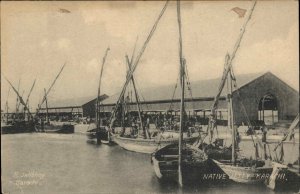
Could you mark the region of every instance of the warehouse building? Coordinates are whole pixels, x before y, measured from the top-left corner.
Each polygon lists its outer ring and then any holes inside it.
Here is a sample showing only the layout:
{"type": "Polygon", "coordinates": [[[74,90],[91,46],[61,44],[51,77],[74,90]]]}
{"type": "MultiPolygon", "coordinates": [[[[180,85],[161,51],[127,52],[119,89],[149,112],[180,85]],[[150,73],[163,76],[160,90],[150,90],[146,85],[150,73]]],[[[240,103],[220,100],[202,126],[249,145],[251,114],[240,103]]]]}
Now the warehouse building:
{"type": "MultiPolygon", "coordinates": [[[[246,123],[250,120],[252,122],[263,121],[268,125],[272,125],[278,123],[288,123],[293,120],[299,111],[299,92],[294,89],[270,72],[265,73],[237,75],[236,77],[238,88],[233,91],[233,105],[235,121],[238,124],[246,123]]],[[[163,114],[167,111],[173,111],[173,114],[179,114],[180,104],[180,84],[175,91],[175,85],[162,86],[155,88],[149,88],[139,91],[141,108],[143,112],[159,114],[163,114]]],[[[191,91],[187,86],[185,107],[188,115],[196,115],[207,123],[208,116],[220,82],[220,78],[218,79],[204,80],[190,83],[191,91]]],[[[222,123],[226,123],[227,117],[227,108],[228,104],[226,99],[227,91],[225,86],[220,99],[218,107],[218,120],[222,123]]],[[[110,113],[115,105],[115,103],[119,97],[119,94],[115,94],[102,101],[101,108],[102,112],[110,113]]],[[[137,111],[137,107],[134,96],[132,91],[128,91],[125,95],[127,100],[128,109],[132,111],[137,111]]]]}
{"type": "MultiPolygon", "coordinates": [[[[74,118],[91,117],[89,118],[95,117],[95,114],[96,110],[95,110],[97,98],[93,97],[83,97],[81,98],[76,98],[61,100],[60,101],[48,102],[48,115],[53,118],[60,118],[62,117],[66,119],[64,120],[69,120],[74,118]]],[[[40,111],[39,115],[46,115],[47,111],[45,104],[44,104],[40,111]]],[[[109,97],[105,94],[99,97],[100,102],[101,101],[109,97]]]]}
{"type": "MultiPolygon", "coordinates": [[[[268,125],[273,125],[279,123],[290,123],[299,112],[299,92],[294,89],[270,72],[265,73],[236,75],[236,80],[239,88],[233,90],[233,103],[234,115],[236,124],[246,123],[250,120],[252,122],[262,121],[268,125]]],[[[174,115],[179,114],[180,104],[180,86],[178,82],[177,84],[164,86],[153,88],[147,88],[139,90],[140,106],[144,114],[164,114],[168,111],[174,115]]],[[[220,78],[216,79],[204,80],[192,82],[186,89],[185,100],[186,113],[190,116],[195,116],[199,118],[203,124],[207,124],[210,110],[220,82],[220,78]]],[[[90,97],[89,98],[71,99],[50,104],[49,112],[53,115],[78,115],[82,117],[94,118],[95,114],[96,98],[90,97]]],[[[109,117],[111,112],[115,106],[120,94],[119,93],[111,96],[103,95],[100,98],[100,110],[102,117],[109,117]]],[[[219,101],[217,115],[218,123],[227,124],[227,90],[226,84],[219,101]]],[[[136,112],[138,110],[133,90],[126,90],[125,97],[128,111],[136,112]]],[[[41,112],[45,114],[45,108],[41,112]]]]}

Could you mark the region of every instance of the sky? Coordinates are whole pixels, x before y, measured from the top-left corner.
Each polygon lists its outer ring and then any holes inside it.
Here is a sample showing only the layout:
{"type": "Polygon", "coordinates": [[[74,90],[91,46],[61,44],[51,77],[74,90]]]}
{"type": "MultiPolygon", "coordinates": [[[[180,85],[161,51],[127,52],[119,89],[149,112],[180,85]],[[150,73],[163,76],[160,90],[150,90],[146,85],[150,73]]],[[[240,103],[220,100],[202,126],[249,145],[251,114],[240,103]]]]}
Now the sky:
{"type": "MultiPolygon", "coordinates": [[[[161,1],[150,2],[126,1],[61,2],[57,1],[47,2],[38,1],[32,2],[10,2],[6,1],[1,3],[1,110],[7,101],[12,112],[16,105],[16,95],[10,90],[7,82],[3,78],[4,74],[16,88],[20,79],[20,92],[26,98],[35,78],[37,80],[29,101],[32,109],[36,108],[44,93],[44,88],[48,89],[62,66],[66,63],[65,68],[48,96],[49,103],[62,99],[96,96],[102,60],[106,49],[110,47],[104,68],[102,81],[101,92],[110,95],[119,92],[125,81],[126,70],[125,55],[131,57],[136,42],[136,54],[140,50],[149,33],[165,2],[161,1]]],[[[254,73],[270,71],[291,86],[299,91],[299,62],[298,1],[258,1],[233,63],[233,67],[236,74],[254,73]]],[[[249,1],[190,1],[181,2],[182,35],[183,43],[183,55],[186,60],[190,81],[221,77],[226,53],[231,53],[253,2],[249,1]],[[236,7],[248,10],[245,17],[240,18],[232,9],[236,7]]],[[[157,28],[144,53],[134,74],[138,88],[156,87],[162,85],[175,84],[178,76],[179,63],[178,48],[178,30],[176,10],[176,2],[170,2],[157,28]]]]}

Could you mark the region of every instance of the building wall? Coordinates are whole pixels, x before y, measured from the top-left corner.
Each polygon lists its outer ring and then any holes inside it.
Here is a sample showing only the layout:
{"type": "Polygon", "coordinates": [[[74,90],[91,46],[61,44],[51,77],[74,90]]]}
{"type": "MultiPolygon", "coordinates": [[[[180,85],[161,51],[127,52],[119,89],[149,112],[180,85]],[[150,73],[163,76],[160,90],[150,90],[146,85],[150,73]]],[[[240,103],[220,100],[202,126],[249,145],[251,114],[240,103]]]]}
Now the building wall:
{"type": "MultiPolygon", "coordinates": [[[[241,124],[241,122],[247,123],[244,111],[245,110],[250,120],[258,120],[258,109],[260,100],[267,94],[271,94],[277,98],[277,102],[279,122],[282,120],[293,120],[299,111],[299,92],[293,89],[270,72],[269,72],[241,87],[238,91],[234,91],[233,96],[233,104],[235,120],[237,124],[241,124]],[[240,93],[240,101],[239,98],[238,93],[240,93]],[[244,106],[244,110],[242,106],[241,101],[244,106]]],[[[169,100],[164,100],[145,102],[141,102],[141,109],[144,111],[168,111],[172,103],[172,110],[180,110],[180,100],[176,99],[172,101],[171,99],[169,100]]],[[[212,105],[214,97],[208,97],[206,98],[194,98],[193,100],[189,99],[185,102],[186,110],[192,112],[192,110],[209,110],[212,105]]],[[[83,105],[83,115],[86,116],[95,117],[95,99],[83,105]]],[[[100,109],[101,112],[111,112],[115,105],[113,104],[101,104],[100,109]]],[[[224,96],[220,98],[219,105],[219,109],[226,111],[227,107],[227,102],[224,96]]],[[[135,103],[129,104],[129,109],[133,111],[137,111],[137,107],[135,103]]],[[[240,83],[238,79],[236,83],[240,83]]]]}
{"type": "MultiPolygon", "coordinates": [[[[67,116],[71,117],[75,115],[80,116],[82,115],[82,108],[79,106],[75,106],[73,107],[63,107],[49,108],[48,111],[48,115],[51,116],[67,116]]],[[[40,110],[39,115],[44,116],[46,116],[47,112],[47,110],[43,108],[43,109],[40,110]]]]}
{"type": "MultiPolygon", "coordinates": [[[[279,122],[283,120],[293,120],[299,112],[299,93],[271,73],[269,72],[258,78],[243,86],[237,91],[233,91],[233,102],[234,114],[235,120],[237,124],[241,124],[243,122],[247,124],[246,113],[250,121],[258,120],[258,115],[259,103],[262,98],[267,94],[271,94],[276,97],[277,102],[278,114],[278,118],[279,122]]],[[[173,102],[171,100],[162,100],[164,101],[143,102],[141,105],[141,109],[144,111],[164,111],[169,110],[171,103],[172,102],[172,109],[175,110],[180,110],[180,100],[174,100],[173,102]]],[[[197,109],[207,110],[211,108],[213,100],[213,97],[209,98],[197,98],[192,101],[185,102],[187,112],[197,109]]],[[[227,102],[224,96],[220,99],[218,108],[227,110],[227,102]]],[[[114,104],[110,104],[108,105],[104,105],[101,107],[101,111],[108,112],[112,111],[114,104]]],[[[135,103],[129,106],[130,110],[137,111],[137,107],[135,103]]]]}
{"type": "MultiPolygon", "coordinates": [[[[141,110],[146,111],[166,111],[170,109],[170,106],[172,110],[180,110],[180,102],[179,100],[175,100],[173,101],[169,100],[167,101],[146,102],[141,103],[140,108],[141,106],[141,110]]],[[[190,111],[190,112],[196,109],[206,109],[206,110],[211,108],[213,102],[213,98],[208,98],[210,99],[195,99],[191,101],[185,102],[185,107],[187,112],[190,111]]],[[[102,111],[106,112],[110,112],[114,106],[115,105],[112,104],[108,105],[102,105],[101,110],[102,111]]],[[[226,98],[221,98],[220,102],[219,103],[219,107],[220,109],[224,109],[227,107],[227,103],[225,99],[226,98]]],[[[133,111],[138,111],[137,106],[135,103],[131,103],[133,104],[128,105],[129,109],[133,111]]]]}
{"type": "Polygon", "coordinates": [[[95,99],[91,101],[90,101],[82,106],[83,112],[83,117],[89,117],[94,118],[95,116],[95,115],[96,99],[95,99]]]}
{"type": "Polygon", "coordinates": [[[260,100],[267,94],[271,94],[275,96],[277,100],[278,112],[279,121],[282,120],[293,120],[299,112],[299,93],[293,89],[271,73],[267,73],[262,76],[246,85],[242,87],[238,91],[233,92],[233,103],[236,123],[240,124],[243,120],[245,123],[246,119],[241,102],[244,106],[250,120],[258,120],[258,109],[260,100]],[[240,93],[240,99],[238,94],[238,93],[240,93]]]}
{"type": "MultiPolygon", "coordinates": [[[[97,98],[93,99],[86,103],[82,105],[83,115],[85,117],[95,118],[96,110],[96,104],[97,98]]],[[[99,100],[100,102],[105,99],[109,97],[105,94],[104,94],[100,96],[99,95],[99,100]]]]}

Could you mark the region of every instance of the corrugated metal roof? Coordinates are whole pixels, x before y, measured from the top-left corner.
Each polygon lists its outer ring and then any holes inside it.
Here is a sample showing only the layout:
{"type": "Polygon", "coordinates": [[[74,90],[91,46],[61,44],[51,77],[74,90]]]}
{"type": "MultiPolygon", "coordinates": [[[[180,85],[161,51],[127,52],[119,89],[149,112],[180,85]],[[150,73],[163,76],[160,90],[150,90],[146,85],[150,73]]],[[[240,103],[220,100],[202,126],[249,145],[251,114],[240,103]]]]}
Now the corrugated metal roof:
{"type": "MultiPolygon", "coordinates": [[[[216,79],[202,80],[191,82],[191,87],[193,98],[202,98],[213,97],[216,95],[221,78],[216,79]]],[[[172,85],[168,85],[159,87],[151,88],[147,88],[141,89],[141,90],[137,92],[142,95],[145,99],[142,100],[148,101],[171,100],[174,92],[175,84],[172,85]]],[[[241,87],[263,75],[267,73],[256,73],[254,74],[244,74],[236,75],[236,79],[239,87],[241,87]]],[[[120,93],[118,93],[109,97],[103,101],[101,102],[104,104],[112,104],[116,103],[116,102],[119,97],[120,93]]],[[[177,88],[174,97],[174,99],[180,99],[180,86],[181,85],[177,84],[177,88]]],[[[186,91],[186,96],[187,98],[191,98],[189,91],[186,91]]],[[[226,90],[223,90],[221,96],[225,96],[226,94],[226,90]]],[[[133,98],[132,102],[135,102],[135,98],[133,98]]]]}

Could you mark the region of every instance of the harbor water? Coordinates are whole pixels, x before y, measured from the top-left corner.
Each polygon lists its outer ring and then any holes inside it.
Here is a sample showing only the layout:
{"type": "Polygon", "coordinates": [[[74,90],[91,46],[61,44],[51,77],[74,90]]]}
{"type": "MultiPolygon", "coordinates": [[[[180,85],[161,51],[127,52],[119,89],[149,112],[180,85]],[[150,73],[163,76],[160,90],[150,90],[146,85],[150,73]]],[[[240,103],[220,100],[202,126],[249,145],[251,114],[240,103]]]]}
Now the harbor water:
{"type": "MultiPolygon", "coordinates": [[[[174,183],[168,183],[159,181],[155,175],[150,159],[150,155],[131,152],[124,150],[117,145],[110,146],[106,145],[97,145],[91,142],[88,142],[86,136],[79,133],[71,134],[55,134],[30,133],[26,134],[1,135],[2,179],[2,189],[4,193],[111,193],[179,193],[183,192],[188,193],[276,193],[268,188],[264,185],[247,185],[234,183],[230,182],[225,184],[214,185],[214,184],[204,186],[200,184],[186,186],[181,189],[174,183]]],[[[299,144],[285,144],[285,155],[290,156],[290,160],[297,156],[299,144]]],[[[246,154],[251,155],[254,153],[251,146],[252,141],[246,141],[241,143],[241,148],[246,154]],[[244,150],[250,149],[252,150],[248,152],[244,150]]]]}

